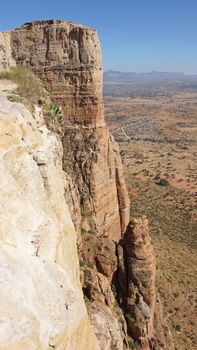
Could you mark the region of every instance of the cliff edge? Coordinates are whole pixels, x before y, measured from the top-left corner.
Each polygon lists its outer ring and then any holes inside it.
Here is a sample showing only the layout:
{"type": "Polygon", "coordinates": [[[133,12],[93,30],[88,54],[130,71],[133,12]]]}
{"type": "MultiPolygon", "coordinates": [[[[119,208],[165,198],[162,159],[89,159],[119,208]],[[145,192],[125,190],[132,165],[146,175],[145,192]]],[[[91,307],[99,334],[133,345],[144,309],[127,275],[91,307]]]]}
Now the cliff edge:
{"type": "Polygon", "coordinates": [[[104,119],[102,89],[102,64],[100,44],[95,30],[66,21],[52,20],[27,23],[7,33],[0,33],[0,70],[8,70],[12,67],[25,67],[41,79],[46,89],[44,93],[28,111],[23,104],[9,101],[6,85],[1,89],[0,107],[2,162],[1,174],[3,179],[1,191],[2,199],[1,253],[2,257],[2,299],[3,331],[0,335],[0,349],[42,349],[97,350],[124,350],[137,347],[141,349],[166,349],[165,342],[162,331],[162,319],[160,309],[156,304],[158,299],[155,287],[155,261],[146,219],[129,223],[130,204],[118,146],[109,132],[104,119]],[[155,319],[160,320],[161,329],[155,326],[155,319]],[[50,97],[51,104],[47,104],[46,99],[50,97]],[[83,300],[83,293],[86,301],[86,308],[83,300]],[[15,293],[9,293],[16,288],[15,293]]]}
{"type": "Polygon", "coordinates": [[[33,115],[23,104],[8,101],[8,95],[16,86],[7,81],[0,80],[0,172],[1,176],[0,195],[1,226],[0,233],[1,244],[0,253],[1,266],[0,281],[0,296],[1,300],[0,311],[1,318],[0,325],[0,349],[4,350],[27,349],[48,349],[52,348],[63,349],[99,349],[97,342],[89,322],[83,298],[79,277],[79,267],[76,243],[77,237],[64,196],[65,179],[62,169],[62,145],[57,136],[48,130],[44,122],[41,109],[36,106],[33,115]]]}

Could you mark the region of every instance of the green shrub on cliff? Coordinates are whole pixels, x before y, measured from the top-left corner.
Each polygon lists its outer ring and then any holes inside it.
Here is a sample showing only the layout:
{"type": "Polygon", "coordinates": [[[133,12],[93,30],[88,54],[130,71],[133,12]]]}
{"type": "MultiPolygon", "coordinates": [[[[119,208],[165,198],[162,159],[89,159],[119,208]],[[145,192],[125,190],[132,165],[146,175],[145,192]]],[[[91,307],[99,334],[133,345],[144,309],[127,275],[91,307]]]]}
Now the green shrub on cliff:
{"type": "Polygon", "coordinates": [[[128,340],[128,343],[129,349],[136,350],[139,348],[139,344],[131,338],[128,337],[127,342],[128,340]]]}
{"type": "Polygon", "coordinates": [[[57,120],[60,121],[62,116],[62,111],[61,106],[56,103],[51,103],[50,106],[50,115],[53,120],[57,120]]]}

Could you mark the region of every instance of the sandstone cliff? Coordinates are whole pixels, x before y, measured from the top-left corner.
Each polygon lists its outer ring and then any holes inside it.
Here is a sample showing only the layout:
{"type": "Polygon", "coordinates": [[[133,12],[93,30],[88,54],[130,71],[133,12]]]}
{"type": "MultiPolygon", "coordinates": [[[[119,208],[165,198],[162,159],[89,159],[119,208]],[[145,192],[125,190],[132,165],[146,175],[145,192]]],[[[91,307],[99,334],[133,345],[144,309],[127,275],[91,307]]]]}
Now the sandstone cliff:
{"type": "Polygon", "coordinates": [[[158,313],[155,305],[157,300],[157,295],[155,285],[155,260],[154,253],[150,238],[148,226],[148,222],[146,218],[140,219],[133,219],[128,226],[124,238],[120,243],[118,247],[119,266],[118,271],[118,281],[119,299],[125,312],[128,328],[128,333],[136,340],[140,343],[143,349],[158,348],[165,346],[165,341],[162,332],[162,324],[158,325],[161,327],[159,338],[160,344],[157,343],[154,326],[154,319],[158,313]]]}
{"type": "MultiPolygon", "coordinates": [[[[0,69],[16,65],[23,65],[37,74],[44,83],[50,94],[56,110],[61,111],[56,121],[49,119],[42,98],[38,102],[43,105],[45,123],[38,112],[32,114],[17,104],[11,104],[3,95],[0,102],[1,119],[3,123],[2,132],[6,140],[2,147],[6,155],[2,170],[2,178],[6,178],[2,188],[2,210],[4,210],[2,232],[2,253],[10,257],[10,262],[4,262],[8,265],[9,284],[1,290],[8,295],[16,283],[17,291],[13,297],[14,303],[13,309],[11,299],[6,297],[4,307],[9,304],[10,308],[6,315],[4,324],[6,337],[0,334],[0,344],[7,344],[7,349],[46,349],[50,348],[75,350],[82,349],[122,350],[137,346],[142,349],[165,349],[165,342],[158,331],[156,340],[155,319],[161,320],[159,309],[156,305],[157,294],[155,290],[155,262],[146,221],[129,224],[129,199],[125,183],[119,150],[105,123],[103,111],[101,51],[96,31],[86,27],[68,22],[51,20],[28,23],[7,33],[0,33],[0,69]],[[91,328],[82,297],[82,287],[85,296],[88,312],[96,337],[91,328]],[[79,282],[79,269],[75,229],[77,231],[79,257],[81,268],[80,274],[81,286],[79,282]],[[16,330],[11,332],[12,317],[16,330]],[[13,259],[18,262],[13,272],[13,259]],[[12,273],[19,276],[11,281],[12,273]],[[5,114],[12,126],[5,122],[5,114]]],[[[8,277],[4,276],[4,285],[8,277]]]]}
{"type": "Polygon", "coordinates": [[[1,263],[0,284],[0,297],[1,301],[0,310],[0,349],[4,350],[29,349],[37,349],[41,350],[52,348],[68,350],[75,349],[100,349],[90,325],[83,299],[79,278],[79,268],[76,244],[76,233],[64,197],[64,191],[65,181],[62,169],[62,146],[58,137],[47,129],[44,123],[41,111],[37,108],[33,115],[21,104],[9,102],[6,95],[2,90],[10,90],[11,86],[5,81],[0,81],[0,173],[1,177],[0,188],[0,204],[1,222],[0,237],[1,241],[0,256],[1,263]]]}
{"type": "Polygon", "coordinates": [[[51,93],[52,98],[63,107],[63,118],[61,122],[62,142],[65,150],[63,162],[64,170],[72,178],[76,195],[76,202],[80,203],[75,219],[79,233],[79,228],[85,226],[87,230],[93,230],[99,235],[106,234],[116,240],[120,239],[122,234],[125,230],[129,220],[129,201],[123,175],[122,166],[117,146],[110,135],[106,126],[103,113],[102,82],[102,65],[100,45],[96,31],[82,26],[63,21],[40,21],[26,24],[14,30],[11,34],[12,57],[17,64],[23,64],[32,69],[46,84],[51,93]]]}

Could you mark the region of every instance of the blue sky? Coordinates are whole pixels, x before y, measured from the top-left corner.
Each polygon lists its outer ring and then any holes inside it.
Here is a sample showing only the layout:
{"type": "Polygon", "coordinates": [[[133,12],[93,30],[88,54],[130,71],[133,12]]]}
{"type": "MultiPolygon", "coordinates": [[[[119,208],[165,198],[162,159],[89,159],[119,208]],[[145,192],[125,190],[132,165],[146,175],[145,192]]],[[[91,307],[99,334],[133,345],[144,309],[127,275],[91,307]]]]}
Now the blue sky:
{"type": "Polygon", "coordinates": [[[187,73],[197,73],[197,0],[103,0],[68,0],[1,0],[0,11],[0,31],[4,31],[15,27],[29,21],[37,19],[61,19],[70,20],[76,23],[80,23],[94,28],[99,32],[103,53],[103,58],[104,70],[113,69],[113,70],[141,72],[154,70],[163,71],[181,71],[187,73]]]}

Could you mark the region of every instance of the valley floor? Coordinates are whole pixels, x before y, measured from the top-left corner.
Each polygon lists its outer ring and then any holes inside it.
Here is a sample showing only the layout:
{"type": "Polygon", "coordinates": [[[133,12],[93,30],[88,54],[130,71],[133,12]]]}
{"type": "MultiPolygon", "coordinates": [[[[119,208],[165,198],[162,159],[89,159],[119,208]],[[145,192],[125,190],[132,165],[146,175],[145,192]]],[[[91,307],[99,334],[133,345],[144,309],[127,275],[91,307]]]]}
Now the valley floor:
{"type": "Polygon", "coordinates": [[[196,162],[197,154],[197,126],[196,122],[197,110],[197,95],[196,91],[184,92],[178,91],[171,96],[141,97],[137,98],[106,96],[105,101],[105,109],[106,117],[109,127],[120,147],[124,170],[131,201],[131,215],[138,216],[146,215],[149,219],[151,232],[157,258],[157,285],[164,304],[165,315],[168,319],[176,350],[192,350],[197,347],[195,325],[197,321],[196,292],[197,260],[196,256],[197,242],[197,228],[196,224],[197,212],[196,208],[197,174],[196,162]]]}

